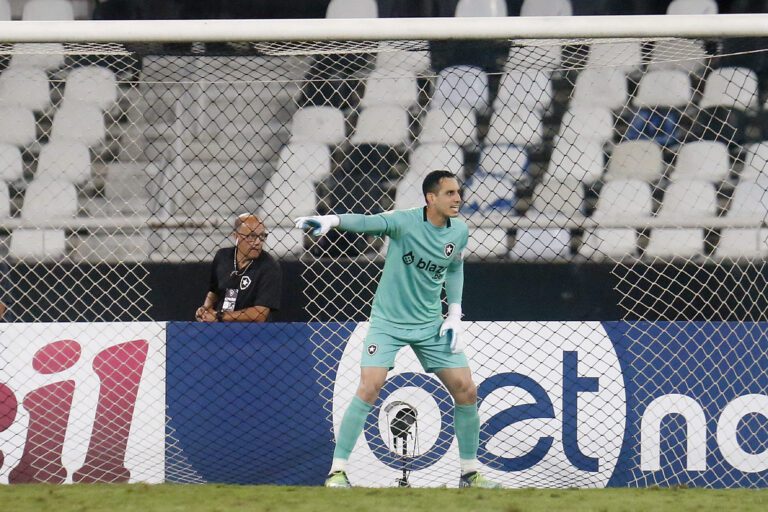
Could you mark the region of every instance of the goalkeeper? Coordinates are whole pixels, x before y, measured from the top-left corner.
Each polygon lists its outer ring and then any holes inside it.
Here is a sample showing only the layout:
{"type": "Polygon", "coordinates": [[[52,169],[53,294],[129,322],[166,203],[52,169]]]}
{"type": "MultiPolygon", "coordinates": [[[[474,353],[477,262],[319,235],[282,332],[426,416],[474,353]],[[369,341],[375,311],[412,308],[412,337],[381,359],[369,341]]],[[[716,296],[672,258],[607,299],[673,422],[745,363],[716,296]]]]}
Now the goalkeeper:
{"type": "Polygon", "coordinates": [[[303,217],[296,219],[296,228],[312,229],[313,236],[323,235],[332,229],[391,237],[383,272],[373,303],[370,326],[363,348],[360,381],[356,394],[342,419],[335,448],[331,470],[324,484],[328,487],[351,487],[346,472],[346,463],[363,429],[368,414],[377,398],[389,370],[393,368],[396,354],[404,345],[410,345],[426,371],[435,373],[449,391],[455,402],[454,418],[461,463],[460,487],[496,488],[500,486],[481,475],[477,455],[480,423],[477,406],[477,391],[463,351],[461,300],[463,287],[463,268],[462,253],[468,240],[468,229],[465,223],[457,218],[461,202],[459,183],[454,174],[440,169],[428,174],[421,185],[427,207],[395,211],[374,215],[351,214],[303,217]],[[447,318],[442,317],[441,294],[444,283],[449,306],[447,318]]]}

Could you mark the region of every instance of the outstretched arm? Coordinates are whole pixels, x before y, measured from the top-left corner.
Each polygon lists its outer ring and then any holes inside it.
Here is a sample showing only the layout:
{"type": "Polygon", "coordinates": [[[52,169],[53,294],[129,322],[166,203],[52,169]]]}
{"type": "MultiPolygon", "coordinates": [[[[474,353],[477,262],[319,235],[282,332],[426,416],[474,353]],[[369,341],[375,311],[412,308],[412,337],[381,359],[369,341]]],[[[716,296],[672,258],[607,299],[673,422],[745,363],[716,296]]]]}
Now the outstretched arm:
{"type": "Polygon", "coordinates": [[[333,215],[300,217],[295,220],[295,227],[303,229],[312,229],[312,235],[317,236],[324,235],[334,228],[344,231],[366,234],[377,235],[381,235],[386,234],[390,226],[387,220],[381,215],[343,214],[341,215],[333,215]]]}

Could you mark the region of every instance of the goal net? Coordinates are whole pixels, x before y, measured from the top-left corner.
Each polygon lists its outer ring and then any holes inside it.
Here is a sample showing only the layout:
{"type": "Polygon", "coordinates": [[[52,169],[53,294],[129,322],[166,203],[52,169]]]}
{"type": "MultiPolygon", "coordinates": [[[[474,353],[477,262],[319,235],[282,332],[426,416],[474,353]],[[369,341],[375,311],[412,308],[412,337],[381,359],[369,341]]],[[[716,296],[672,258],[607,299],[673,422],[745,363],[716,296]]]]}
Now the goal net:
{"type": "MultiPolygon", "coordinates": [[[[279,260],[300,262],[303,293],[312,322],[313,365],[321,396],[295,399],[323,402],[329,444],[356,389],[370,306],[387,252],[387,239],[338,233],[316,238],[293,228],[292,219],[305,214],[376,213],[424,205],[420,182],[429,171],[447,168],[460,179],[470,237],[465,256],[468,283],[485,263],[580,268],[609,265],[624,322],[605,324],[598,318],[560,322],[467,320],[468,356],[478,390],[482,425],[479,458],[488,477],[510,487],[599,487],[607,485],[765,486],[766,412],[765,288],[768,132],[765,100],[768,58],[762,38],[641,38],[584,39],[412,40],[0,45],[0,167],[0,207],[6,263],[4,288],[13,322],[133,322],[153,320],[148,264],[209,262],[217,249],[228,244],[236,214],[256,212],[268,227],[267,249],[279,260]]],[[[436,376],[424,373],[411,349],[402,350],[348,464],[352,483],[365,486],[455,486],[459,473],[452,400],[436,376]]],[[[184,482],[203,480],[175,436],[173,418],[168,418],[164,480],[184,482]]],[[[223,480],[247,481],[234,457],[223,480]]],[[[496,281],[487,298],[501,297],[517,283],[496,281]]],[[[298,475],[296,481],[317,481],[318,475],[298,475]]]]}

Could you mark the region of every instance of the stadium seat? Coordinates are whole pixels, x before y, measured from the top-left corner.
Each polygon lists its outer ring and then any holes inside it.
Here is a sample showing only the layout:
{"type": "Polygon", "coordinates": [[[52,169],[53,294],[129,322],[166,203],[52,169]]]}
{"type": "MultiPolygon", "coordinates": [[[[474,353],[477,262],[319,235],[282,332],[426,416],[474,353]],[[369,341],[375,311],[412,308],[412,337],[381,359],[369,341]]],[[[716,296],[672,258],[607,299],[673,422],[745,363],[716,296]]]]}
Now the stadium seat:
{"type": "Polygon", "coordinates": [[[445,169],[457,175],[463,175],[464,157],[463,152],[458,145],[450,143],[444,144],[422,144],[415,148],[410,157],[409,170],[406,175],[412,174],[421,181],[429,172],[439,169],[445,169]]]}
{"type": "Polygon", "coordinates": [[[377,144],[393,146],[401,146],[408,143],[410,136],[409,115],[404,108],[394,105],[375,105],[363,109],[358,119],[355,131],[349,141],[353,144],[377,144]]]}
{"type": "Polygon", "coordinates": [[[651,216],[653,204],[651,188],[647,182],[635,179],[617,180],[606,182],[601,189],[597,204],[592,217],[597,222],[611,221],[617,218],[628,219],[649,217],[651,216]]]}
{"type": "Polygon", "coordinates": [[[531,44],[518,44],[514,45],[509,49],[507,58],[504,68],[506,71],[517,69],[528,69],[533,68],[552,71],[562,69],[563,65],[562,58],[562,47],[556,42],[552,41],[545,44],[529,43],[531,44]]]}
{"type": "Polygon", "coordinates": [[[303,245],[303,235],[302,231],[291,227],[279,227],[268,227],[269,237],[267,241],[267,249],[270,254],[279,258],[296,258],[304,252],[303,245]]]}
{"type": "Polygon", "coordinates": [[[654,228],[651,232],[648,244],[645,250],[645,255],[652,258],[661,258],[666,259],[685,258],[687,259],[701,254],[703,250],[704,230],[697,228],[677,229],[679,228],[654,228]]]}
{"type": "Polygon", "coordinates": [[[376,69],[372,72],[366,81],[366,85],[364,94],[361,103],[364,108],[376,105],[394,105],[406,109],[418,104],[419,91],[415,75],[409,76],[402,76],[403,72],[399,70],[396,75],[393,71],[376,69]]]}
{"type": "Polygon", "coordinates": [[[695,141],[681,145],[676,159],[674,172],[672,176],[675,180],[685,179],[690,180],[702,180],[714,182],[719,182],[727,179],[731,168],[727,145],[720,142],[710,141],[695,141]]]}
{"type": "Polygon", "coordinates": [[[291,122],[291,143],[321,143],[331,145],[341,144],[346,138],[344,114],[339,109],[329,106],[307,106],[296,111],[291,122]]]}
{"type": "Polygon", "coordinates": [[[483,260],[491,258],[502,258],[506,257],[509,251],[508,244],[508,235],[505,229],[496,227],[494,228],[470,228],[466,249],[466,259],[471,260],[483,260]]]}
{"type": "Polygon", "coordinates": [[[579,255],[594,261],[602,261],[607,259],[616,260],[636,256],[638,251],[637,240],[637,230],[628,228],[613,228],[609,229],[599,228],[587,233],[578,251],[579,255]]]}
{"type": "Polygon", "coordinates": [[[612,113],[608,108],[599,106],[574,106],[565,112],[562,119],[558,133],[559,137],[571,143],[575,143],[576,139],[584,139],[594,141],[600,144],[604,144],[611,141],[614,135],[614,122],[612,113]]]}
{"type": "Polygon", "coordinates": [[[740,174],[740,180],[755,180],[762,176],[768,176],[768,140],[763,142],[753,143],[745,146],[745,151],[744,164],[740,174]]]}
{"type": "Polygon", "coordinates": [[[634,105],[641,108],[668,107],[684,108],[688,105],[692,96],[692,92],[689,75],[683,71],[671,69],[650,70],[641,78],[634,101],[634,105]]]}
{"type": "Polygon", "coordinates": [[[378,18],[378,6],[376,0],[331,0],[326,11],[326,18],[378,18]]]}
{"type": "Polygon", "coordinates": [[[55,219],[74,218],[78,210],[77,192],[74,185],[70,182],[59,180],[36,179],[30,182],[25,192],[24,200],[20,216],[25,220],[35,222],[55,219]]]}
{"type": "Polygon", "coordinates": [[[36,125],[34,115],[32,111],[24,107],[18,106],[0,106],[0,142],[14,145],[21,148],[29,146],[36,141],[36,125]]]}
{"type": "Polygon", "coordinates": [[[492,113],[488,131],[485,139],[486,143],[499,145],[510,144],[521,146],[537,146],[542,144],[544,135],[544,125],[540,111],[518,110],[507,108],[503,108],[492,113]]]}
{"type": "Polygon", "coordinates": [[[758,107],[758,79],[756,73],[751,69],[740,67],[724,67],[713,70],[707,77],[699,106],[703,108],[714,107],[723,107],[741,110],[754,109],[758,107]]]}
{"type": "Polygon", "coordinates": [[[55,260],[63,256],[66,251],[66,238],[64,230],[56,229],[15,229],[11,235],[11,240],[8,254],[11,259],[31,262],[55,260]]]}
{"type": "Polygon", "coordinates": [[[640,41],[618,42],[603,42],[597,41],[590,45],[586,66],[588,68],[606,68],[619,69],[627,73],[639,70],[642,64],[642,58],[641,45],[640,41]]]}
{"type": "Polygon", "coordinates": [[[11,67],[0,73],[0,105],[18,105],[33,111],[42,112],[46,111],[50,105],[51,101],[48,77],[44,70],[37,68],[11,67]]]}
{"type": "Polygon", "coordinates": [[[503,17],[507,16],[507,6],[505,0],[459,0],[455,12],[455,17],[503,17]]]}
{"type": "Polygon", "coordinates": [[[4,181],[0,181],[0,219],[6,219],[11,217],[11,212],[10,195],[8,185],[4,181]]]}
{"type": "Polygon", "coordinates": [[[67,76],[65,81],[64,102],[75,102],[93,104],[105,111],[109,111],[115,104],[118,98],[118,86],[114,73],[105,67],[93,65],[73,69],[67,76]]]}
{"type": "Polygon", "coordinates": [[[91,148],[105,141],[106,131],[102,110],[97,106],[92,104],[75,102],[65,102],[58,110],[53,119],[51,135],[52,140],[64,140],[80,142],[91,148]]]}
{"type": "Polygon", "coordinates": [[[620,179],[635,179],[652,182],[661,178],[664,171],[664,161],[661,147],[656,142],[645,140],[635,140],[618,143],[614,148],[608,163],[605,180],[620,179]]]}
{"type": "Polygon", "coordinates": [[[714,256],[721,258],[729,258],[735,260],[742,259],[762,259],[768,257],[768,230],[764,229],[750,228],[724,228],[721,232],[719,241],[715,251],[714,256]]]}
{"type": "Polygon", "coordinates": [[[662,39],[655,41],[651,50],[649,57],[649,69],[668,69],[681,70],[689,74],[698,74],[704,66],[707,55],[704,44],[701,40],[681,39],[662,39]]]}
{"type": "Polygon", "coordinates": [[[668,5],[666,14],[671,15],[687,15],[714,14],[718,14],[718,3],[714,0],[674,0],[668,5]]]}
{"type": "Polygon", "coordinates": [[[410,50],[396,49],[389,47],[383,46],[384,43],[380,43],[380,50],[376,55],[375,68],[381,70],[412,73],[417,76],[427,71],[430,66],[430,59],[428,51],[418,50],[410,50]]]}
{"type": "Polygon", "coordinates": [[[12,182],[23,177],[23,162],[20,149],[14,145],[6,143],[0,143],[0,181],[4,182],[12,182]]]}
{"type": "Polygon", "coordinates": [[[444,143],[448,142],[456,144],[460,146],[473,146],[477,143],[476,124],[474,112],[470,111],[455,110],[451,111],[439,110],[429,110],[426,114],[423,127],[419,135],[418,140],[421,144],[430,143],[444,143]]]}
{"type": "Polygon", "coordinates": [[[628,97],[626,76],[622,70],[606,68],[602,69],[586,69],[579,72],[574,85],[570,107],[581,106],[592,106],[605,107],[612,110],[617,110],[623,108],[627,101],[628,97]]]}
{"type": "Polygon", "coordinates": [[[656,216],[662,218],[695,218],[699,217],[703,219],[712,218],[716,215],[717,207],[716,189],[710,182],[691,180],[679,180],[670,184],[665,191],[661,207],[656,216]]]}
{"type": "Polygon", "coordinates": [[[12,18],[11,8],[8,0],[0,0],[0,21],[10,21],[12,18]]]}
{"type": "Polygon", "coordinates": [[[584,183],[593,183],[601,178],[604,170],[604,153],[601,143],[585,139],[576,138],[573,142],[563,138],[556,137],[552,154],[546,174],[560,180],[570,176],[584,183]]]}
{"type": "Polygon", "coordinates": [[[425,199],[422,190],[423,175],[416,174],[414,171],[409,171],[398,183],[395,190],[395,209],[405,209],[425,206],[425,199]]]}
{"type": "Polygon", "coordinates": [[[549,0],[545,1],[537,0],[524,0],[521,7],[520,16],[569,16],[573,15],[573,12],[570,0],[549,0]]]}
{"type": "Polygon", "coordinates": [[[487,173],[499,175],[505,175],[509,178],[514,181],[520,180],[526,174],[528,165],[528,156],[526,151],[519,147],[512,145],[495,145],[483,147],[480,155],[479,168],[483,171],[487,173]]]}
{"type": "Polygon", "coordinates": [[[64,45],[60,43],[16,43],[13,47],[13,52],[11,58],[10,67],[36,67],[48,71],[56,70],[64,65],[65,59],[64,45]]]}
{"type": "Polygon", "coordinates": [[[69,21],[74,20],[74,11],[71,2],[67,0],[29,0],[24,5],[22,16],[22,20],[27,21],[69,21]]]}
{"type": "Polygon", "coordinates": [[[67,258],[73,261],[82,261],[92,263],[110,263],[114,264],[135,263],[142,263],[150,257],[151,251],[148,233],[131,234],[113,233],[108,235],[71,235],[68,242],[71,248],[67,258]]]}
{"type": "Polygon", "coordinates": [[[487,74],[478,67],[463,66],[452,66],[444,69],[439,72],[435,89],[429,108],[433,110],[452,110],[457,109],[484,112],[489,107],[489,86],[487,74]]]}
{"type": "Polygon", "coordinates": [[[479,169],[463,185],[463,192],[462,196],[463,202],[462,211],[469,215],[476,213],[483,215],[493,212],[509,213],[514,211],[516,203],[516,195],[515,180],[505,173],[487,173],[479,169]]]}
{"type": "Polygon", "coordinates": [[[37,168],[35,174],[35,179],[62,180],[78,185],[85,184],[91,177],[91,162],[89,150],[84,144],[73,141],[53,141],[41,147],[37,168]]]}
{"type": "Polygon", "coordinates": [[[741,181],[735,188],[726,216],[729,218],[747,219],[756,223],[761,223],[765,221],[768,216],[768,192],[762,183],[750,181],[741,181]]]}
{"type": "Polygon", "coordinates": [[[286,179],[293,178],[317,182],[329,175],[331,171],[331,151],[327,146],[321,143],[292,143],[283,147],[279,154],[279,162],[275,173],[286,179]]]}
{"type": "Polygon", "coordinates": [[[532,208],[527,215],[537,217],[536,213],[547,218],[558,216],[564,216],[570,218],[581,212],[582,205],[584,198],[584,189],[581,181],[571,176],[560,179],[545,175],[545,180],[534,188],[532,208]]]}
{"type": "Polygon", "coordinates": [[[533,261],[539,260],[546,261],[562,261],[567,260],[570,256],[570,234],[568,230],[564,229],[555,229],[551,228],[547,229],[532,228],[530,229],[518,229],[515,237],[515,241],[510,251],[509,255],[512,260],[533,261]]]}
{"type": "Polygon", "coordinates": [[[502,76],[496,98],[494,102],[494,110],[509,109],[520,113],[532,110],[544,111],[549,108],[553,95],[551,78],[549,72],[539,69],[513,69],[507,69],[502,76]]]}

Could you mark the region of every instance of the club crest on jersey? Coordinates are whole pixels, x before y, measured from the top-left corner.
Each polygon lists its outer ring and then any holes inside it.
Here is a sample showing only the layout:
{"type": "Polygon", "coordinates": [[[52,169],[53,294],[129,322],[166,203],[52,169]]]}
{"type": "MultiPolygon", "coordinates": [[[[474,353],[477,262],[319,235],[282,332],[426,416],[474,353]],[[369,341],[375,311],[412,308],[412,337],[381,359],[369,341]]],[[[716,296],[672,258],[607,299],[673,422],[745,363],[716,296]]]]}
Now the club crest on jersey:
{"type": "Polygon", "coordinates": [[[455,249],[455,244],[453,243],[446,243],[444,247],[444,254],[446,257],[450,257],[454,251],[455,249]]]}
{"type": "Polygon", "coordinates": [[[372,344],[368,346],[367,349],[368,354],[372,356],[373,355],[377,352],[377,348],[378,348],[376,344],[372,344]]]}
{"type": "Polygon", "coordinates": [[[239,288],[240,286],[240,290],[244,290],[248,288],[252,282],[250,277],[248,276],[242,276],[241,278],[239,288]]]}

